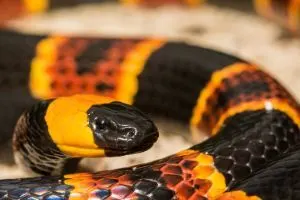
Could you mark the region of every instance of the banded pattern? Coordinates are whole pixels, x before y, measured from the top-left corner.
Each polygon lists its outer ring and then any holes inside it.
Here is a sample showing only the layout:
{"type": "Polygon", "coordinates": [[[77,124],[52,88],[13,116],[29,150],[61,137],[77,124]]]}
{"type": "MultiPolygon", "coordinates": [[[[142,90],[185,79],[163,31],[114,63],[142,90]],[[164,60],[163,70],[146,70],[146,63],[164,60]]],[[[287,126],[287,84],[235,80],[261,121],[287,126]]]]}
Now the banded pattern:
{"type": "MultiPolygon", "coordinates": [[[[284,199],[299,198],[298,179],[290,178],[293,173],[298,173],[299,159],[299,127],[300,123],[299,106],[292,96],[274,79],[254,65],[235,57],[203,48],[182,43],[168,42],[163,39],[106,39],[57,36],[31,36],[1,31],[3,46],[10,43],[6,38],[14,37],[18,41],[12,44],[12,50],[0,51],[0,57],[5,57],[4,61],[0,60],[1,66],[16,65],[23,76],[30,76],[29,88],[22,86],[22,90],[30,104],[35,101],[29,94],[29,89],[36,99],[44,99],[79,93],[89,93],[112,97],[120,101],[132,104],[150,113],[173,117],[200,128],[205,127],[213,136],[204,142],[173,155],[153,162],[132,167],[95,173],[72,174],[59,177],[48,177],[0,181],[0,199],[32,199],[52,200],[69,199],[73,200],[88,199],[180,199],[184,200],[209,199],[227,200],[232,199],[243,199],[247,200],[272,199],[277,195],[284,199]],[[15,51],[20,51],[20,56],[26,58],[19,61],[14,57],[15,51]],[[286,181],[288,187],[279,187],[276,181],[286,181]],[[279,193],[275,195],[270,192],[275,189],[279,193]],[[17,48],[29,50],[23,52],[17,48]],[[284,192],[288,188],[293,192],[284,192]],[[27,67],[31,64],[30,73],[27,67]]],[[[276,17],[295,32],[299,26],[299,0],[254,0],[254,4],[257,10],[268,17],[276,17]]],[[[46,0],[33,1],[25,0],[23,1],[11,1],[18,7],[9,17],[28,13],[41,12],[66,5],[62,2],[57,0],[50,1],[46,0]]],[[[203,2],[200,0],[172,0],[164,2],[194,5],[203,2]]],[[[146,0],[132,1],[123,0],[125,4],[136,3],[153,6],[159,2],[146,0]]],[[[73,5],[84,3],[80,0],[72,2],[73,5]]],[[[19,88],[13,84],[14,95],[19,88]]],[[[23,150],[35,153],[31,148],[23,150]]],[[[43,166],[38,166],[42,172],[43,166]]]]}
{"type": "MultiPolygon", "coordinates": [[[[277,90],[281,91],[282,99],[292,105],[289,110],[280,110],[274,106],[262,108],[252,110],[246,107],[238,112],[227,116],[213,137],[202,143],[169,157],[150,163],[134,167],[90,174],[81,174],[67,175],[61,180],[67,186],[71,187],[68,199],[136,199],[170,199],[174,198],[185,199],[226,199],[229,195],[237,198],[241,196],[250,199],[260,199],[254,194],[248,197],[243,192],[223,193],[230,190],[249,177],[265,167],[273,160],[286,155],[299,143],[298,115],[289,115],[289,111],[297,112],[297,104],[291,97],[277,82],[255,67],[245,64],[219,68],[214,71],[210,71],[211,77],[203,91],[209,91],[214,80],[219,80],[219,84],[214,84],[215,88],[225,85],[224,90],[219,90],[224,99],[237,97],[245,93],[244,86],[247,90],[248,102],[255,101],[259,98],[263,103],[267,96],[260,97],[261,94],[272,96],[277,90]],[[242,72],[249,73],[248,76],[242,76],[242,72]],[[221,75],[222,79],[216,79],[221,75]],[[262,87],[262,83],[267,86],[262,87]]],[[[242,99],[232,104],[223,104],[224,107],[237,106],[246,100],[242,99]]],[[[205,99],[217,99],[218,93],[214,91],[205,99]]],[[[154,65],[145,64],[144,71],[139,72],[142,75],[154,65]]],[[[10,190],[4,189],[3,196],[9,195],[10,190]]],[[[216,55],[232,60],[224,54],[216,55]]],[[[154,53],[148,60],[149,64],[153,58],[154,53]]],[[[28,198],[33,196],[27,192],[28,198]]],[[[204,53],[211,50],[203,49],[204,53]]],[[[44,186],[39,181],[39,187],[44,186]]]]}
{"type": "MultiPolygon", "coordinates": [[[[41,41],[37,47],[37,56],[32,60],[31,80],[30,84],[33,95],[38,98],[52,98],[64,95],[70,95],[80,93],[93,93],[118,98],[116,99],[128,98],[129,94],[122,94],[127,91],[133,93],[129,90],[135,89],[134,80],[127,80],[130,79],[127,74],[138,73],[137,71],[143,66],[144,58],[163,42],[156,40],[139,40],[135,39],[129,40],[97,39],[72,38],[60,37],[50,37],[41,41]],[[126,79],[122,84],[120,79],[126,79]],[[121,85],[126,82],[126,86],[121,85]]],[[[123,100],[126,102],[131,100],[123,100]]]]}
{"type": "MultiPolygon", "coordinates": [[[[212,158],[208,155],[200,154],[195,151],[188,150],[178,154],[155,162],[150,165],[145,165],[137,166],[135,169],[129,168],[112,172],[103,172],[92,175],[88,174],[70,175],[65,177],[70,179],[64,182],[76,188],[71,192],[70,200],[73,196],[82,196],[83,199],[91,198],[95,197],[96,192],[86,193],[88,188],[92,191],[97,191],[101,194],[106,194],[104,198],[112,197],[116,199],[132,199],[136,198],[147,199],[172,199],[176,193],[178,199],[198,199],[204,196],[213,196],[225,190],[225,183],[221,176],[214,167],[212,158]],[[220,184],[211,184],[217,180],[220,184]],[[76,181],[84,178],[85,181],[76,181]]],[[[98,198],[102,199],[99,195],[98,198]]]]}
{"type": "MultiPolygon", "coordinates": [[[[228,126],[223,129],[221,133],[201,144],[169,157],[147,164],[118,170],[101,172],[93,174],[82,174],[66,175],[63,180],[64,184],[73,189],[70,189],[69,199],[87,199],[91,198],[100,199],[171,199],[175,197],[182,199],[213,199],[217,198],[224,199],[230,194],[221,194],[238,184],[238,183],[265,166],[272,160],[289,152],[299,141],[299,130],[289,117],[279,111],[275,111],[271,114],[264,111],[256,111],[256,113],[250,112],[241,114],[235,117],[227,119],[225,123],[228,126]],[[240,125],[240,128],[234,125],[240,125]]],[[[37,183],[33,182],[31,184],[38,184],[37,188],[48,186],[39,180],[37,183]]],[[[9,194],[11,190],[2,192],[5,196],[9,194]]],[[[57,194],[54,192],[45,194],[45,200],[48,195],[57,194]]],[[[32,197],[28,191],[25,196],[32,197]]],[[[248,199],[260,199],[253,196],[248,199]]],[[[237,198],[243,194],[237,193],[237,198]]],[[[1,190],[3,188],[0,183],[1,190]]],[[[243,191],[247,191],[246,187],[243,191]]]]}
{"type": "Polygon", "coordinates": [[[220,127],[228,117],[229,117],[246,110],[272,109],[274,108],[285,112],[294,119],[297,124],[300,125],[299,116],[299,112],[298,114],[299,107],[297,103],[293,98],[277,81],[261,70],[254,66],[244,63],[238,63],[227,67],[214,73],[206,88],[202,91],[197,102],[191,122],[192,125],[199,127],[204,124],[213,134],[217,133],[220,127]]]}
{"type": "Polygon", "coordinates": [[[299,144],[299,128],[287,115],[279,111],[261,111],[246,111],[229,118],[224,122],[224,126],[220,130],[220,132],[211,139],[191,148],[196,150],[201,149],[202,152],[208,153],[214,157],[214,162],[217,168],[226,178],[226,183],[229,188],[246,178],[273,160],[293,150],[293,148],[299,144]],[[214,141],[218,141],[216,145],[214,141]]]}

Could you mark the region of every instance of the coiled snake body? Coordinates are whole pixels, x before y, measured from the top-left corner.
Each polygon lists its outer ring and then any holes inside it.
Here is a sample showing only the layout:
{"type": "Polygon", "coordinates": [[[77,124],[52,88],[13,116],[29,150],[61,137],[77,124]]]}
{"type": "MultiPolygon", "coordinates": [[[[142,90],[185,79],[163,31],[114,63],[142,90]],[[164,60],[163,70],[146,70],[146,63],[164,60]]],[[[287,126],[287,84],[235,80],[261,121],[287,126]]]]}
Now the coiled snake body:
{"type": "MultiPolygon", "coordinates": [[[[212,50],[179,42],[170,42],[163,39],[106,39],[60,36],[34,36],[4,30],[0,31],[0,56],[1,76],[6,82],[0,86],[1,92],[6,93],[0,101],[5,115],[0,115],[3,126],[3,141],[8,138],[19,115],[28,107],[36,103],[33,107],[22,114],[15,129],[13,141],[16,161],[27,167],[30,171],[48,176],[26,179],[0,180],[0,199],[42,199],[49,200],[72,199],[178,199],[186,200],[207,199],[229,200],[242,199],[256,200],[261,199],[300,199],[300,184],[299,173],[300,155],[299,148],[299,105],[291,95],[273,78],[255,65],[238,58],[212,50]],[[186,150],[153,162],[132,167],[94,173],[85,173],[64,175],[61,170],[72,171],[81,156],[115,156],[147,150],[157,140],[157,129],[151,120],[137,109],[128,105],[133,105],[148,113],[153,113],[190,123],[194,129],[205,129],[212,135],[209,139],[186,150]],[[47,99],[36,104],[37,99],[47,99]]],[[[281,3],[288,12],[287,19],[290,29],[297,30],[295,14],[300,7],[298,1],[257,1],[256,6],[261,13],[266,7],[269,15],[273,4],[281,3]]],[[[20,2],[16,10],[6,15],[6,19],[26,11],[39,11],[63,2],[39,1],[35,3],[28,1],[20,2]]]]}

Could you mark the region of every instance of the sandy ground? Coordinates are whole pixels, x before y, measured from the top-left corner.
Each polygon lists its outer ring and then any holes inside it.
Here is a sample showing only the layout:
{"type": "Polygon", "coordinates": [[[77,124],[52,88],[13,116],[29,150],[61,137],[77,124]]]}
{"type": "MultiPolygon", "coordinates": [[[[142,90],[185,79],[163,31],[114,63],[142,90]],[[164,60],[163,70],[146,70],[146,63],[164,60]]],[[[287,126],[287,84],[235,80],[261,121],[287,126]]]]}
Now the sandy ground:
{"type": "MultiPolygon", "coordinates": [[[[276,77],[299,99],[300,95],[298,92],[300,88],[300,40],[286,36],[280,27],[273,23],[250,13],[246,13],[236,10],[215,6],[217,5],[207,5],[193,9],[174,7],[163,7],[152,10],[133,7],[122,7],[115,4],[103,4],[101,5],[92,5],[77,7],[66,10],[59,10],[48,14],[44,14],[39,16],[29,17],[11,23],[11,26],[20,30],[33,33],[49,33],[84,34],[100,36],[154,36],[161,36],[169,38],[173,40],[183,40],[197,45],[206,46],[239,56],[263,66],[268,71],[276,77]]],[[[120,167],[153,160],[157,158],[161,158],[177,151],[188,147],[193,144],[190,139],[188,131],[186,126],[177,123],[167,122],[164,120],[157,120],[161,131],[161,136],[158,143],[149,151],[136,155],[110,159],[89,159],[84,161],[85,166],[92,166],[97,169],[108,169],[120,167]]],[[[16,167],[3,164],[0,167],[0,178],[6,178],[19,177],[26,176],[16,167]]]]}

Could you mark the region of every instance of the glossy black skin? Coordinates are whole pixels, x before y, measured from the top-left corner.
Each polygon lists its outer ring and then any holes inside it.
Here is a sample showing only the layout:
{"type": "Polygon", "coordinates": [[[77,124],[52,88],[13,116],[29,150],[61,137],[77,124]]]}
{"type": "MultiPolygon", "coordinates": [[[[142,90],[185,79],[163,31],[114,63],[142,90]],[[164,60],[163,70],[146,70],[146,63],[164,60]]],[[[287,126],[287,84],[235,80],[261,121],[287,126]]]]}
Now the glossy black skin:
{"type": "Polygon", "coordinates": [[[88,120],[89,126],[93,131],[95,143],[101,148],[105,149],[105,154],[108,156],[115,156],[122,155],[144,151],[150,148],[156,141],[158,137],[158,131],[155,125],[148,117],[135,107],[119,102],[113,102],[108,104],[94,105],[87,111],[88,115],[88,120]]]}
{"type": "MultiPolygon", "coordinates": [[[[117,102],[91,106],[88,112],[88,119],[89,125],[94,135],[94,142],[98,145],[100,149],[105,149],[105,156],[114,156],[135,153],[147,150],[155,143],[159,135],[157,128],[149,118],[139,110],[132,106],[117,102]]],[[[52,139],[48,131],[48,127],[45,119],[45,115],[49,105],[54,100],[46,100],[38,103],[31,107],[28,111],[24,112],[17,124],[14,133],[14,151],[19,154],[22,160],[22,164],[26,163],[25,166],[36,173],[44,175],[54,175],[75,172],[80,158],[73,158],[61,152],[52,139]]]]}

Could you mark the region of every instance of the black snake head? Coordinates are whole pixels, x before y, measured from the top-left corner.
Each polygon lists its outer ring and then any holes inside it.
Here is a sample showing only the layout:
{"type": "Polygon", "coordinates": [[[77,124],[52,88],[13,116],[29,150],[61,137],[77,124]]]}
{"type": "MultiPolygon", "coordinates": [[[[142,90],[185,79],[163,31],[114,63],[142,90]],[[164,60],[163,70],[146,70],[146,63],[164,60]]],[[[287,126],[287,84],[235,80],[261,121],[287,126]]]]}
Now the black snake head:
{"type": "Polygon", "coordinates": [[[143,113],[134,107],[120,102],[113,102],[113,99],[101,97],[94,95],[73,95],[75,96],[62,97],[49,101],[43,101],[37,104],[30,110],[22,115],[16,128],[15,135],[15,149],[20,150],[22,145],[28,146],[34,148],[37,146],[39,152],[56,152],[61,156],[71,158],[113,156],[122,155],[144,151],[150,148],[158,138],[158,131],[154,123],[143,113]]]}
{"type": "Polygon", "coordinates": [[[99,147],[104,149],[106,156],[113,156],[122,155],[144,151],[151,147],[158,137],[158,131],[155,125],[148,117],[135,107],[119,102],[111,102],[113,103],[94,105],[87,111],[89,123],[89,127],[91,128],[94,135],[94,141],[99,147]]]}
{"type": "Polygon", "coordinates": [[[43,101],[39,102],[22,114],[15,128],[14,135],[13,144],[15,156],[18,163],[24,163],[23,166],[36,173],[45,175],[58,174],[62,172],[62,168],[70,163],[70,169],[64,170],[67,172],[76,168],[74,162],[70,162],[69,158],[74,158],[77,164],[79,158],[86,157],[92,157],[113,156],[129,154],[144,151],[150,148],[158,138],[158,130],[152,121],[144,114],[134,107],[118,102],[113,102],[114,100],[110,98],[93,95],[86,95],[82,94],[43,101]]]}

